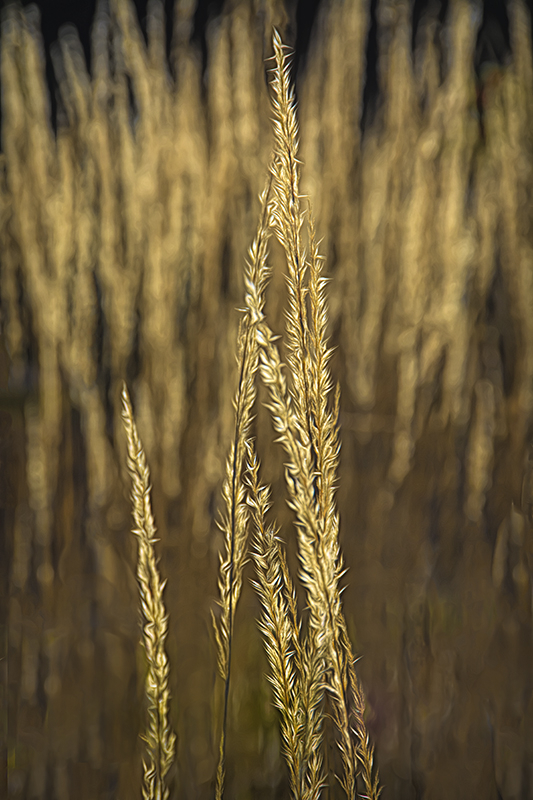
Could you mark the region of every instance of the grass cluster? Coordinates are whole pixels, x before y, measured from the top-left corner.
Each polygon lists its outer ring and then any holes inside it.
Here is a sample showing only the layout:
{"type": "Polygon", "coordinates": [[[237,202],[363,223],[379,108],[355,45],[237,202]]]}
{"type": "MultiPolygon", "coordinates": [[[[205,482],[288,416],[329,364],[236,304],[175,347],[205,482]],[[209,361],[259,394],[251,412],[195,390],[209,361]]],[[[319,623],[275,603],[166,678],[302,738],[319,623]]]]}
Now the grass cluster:
{"type": "MultiPolygon", "coordinates": [[[[301,237],[306,218],[299,189],[298,128],[293,90],[290,84],[289,65],[279,33],[274,32],[273,98],[275,143],[267,186],[262,194],[259,224],[245,270],[246,305],[237,340],[238,384],[235,400],[235,426],[222,490],[225,508],[220,527],[224,536],[224,554],[221,558],[219,583],[221,615],[213,617],[220,675],[225,685],[215,797],[222,800],[224,793],[228,709],[235,617],[248,551],[249,527],[254,531],[255,584],[263,609],[261,624],[269,666],[275,706],[280,712],[283,749],[289,769],[291,792],[295,800],[317,800],[328,780],[323,770],[322,742],[325,713],[325,691],[330,696],[343,770],[340,781],[349,800],[358,797],[357,777],[360,773],[366,797],[376,800],[380,794],[377,775],[372,776],[373,752],[364,720],[365,698],[355,671],[355,660],[341,604],[342,562],[335,497],[339,449],[338,435],[339,391],[331,405],[332,379],[328,363],[331,355],[327,339],[328,314],[323,273],[311,209],[307,211],[308,245],[306,250],[301,237]],[[266,525],[269,489],[261,484],[251,427],[259,374],[267,390],[273,427],[288,459],[284,470],[290,505],[295,515],[302,582],[305,588],[309,615],[303,638],[296,598],[282,545],[273,526],[266,525]],[[272,228],[283,247],[287,263],[288,310],[285,317],[290,380],[288,387],[275,337],[265,317],[265,293],[269,280],[268,241],[272,228]]],[[[164,647],[168,625],[154,552],[154,526],[150,503],[149,471],[133,418],[128,392],[123,388],[123,415],[128,441],[128,465],[133,481],[132,504],[139,544],[137,575],[144,621],[143,636],[148,662],[146,692],[149,708],[148,748],[149,762],[145,764],[143,796],[148,800],[165,800],[168,794],[163,782],[173,756],[174,738],[168,723],[168,661],[164,647]]]]}

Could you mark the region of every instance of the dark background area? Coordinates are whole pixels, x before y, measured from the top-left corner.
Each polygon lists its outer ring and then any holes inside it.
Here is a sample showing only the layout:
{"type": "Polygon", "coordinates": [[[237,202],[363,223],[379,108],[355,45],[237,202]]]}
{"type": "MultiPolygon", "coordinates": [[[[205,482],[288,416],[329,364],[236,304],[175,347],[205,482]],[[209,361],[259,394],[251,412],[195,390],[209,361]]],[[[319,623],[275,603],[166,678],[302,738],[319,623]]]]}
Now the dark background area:
{"type": "MultiPolygon", "coordinates": [[[[97,4],[95,0],[41,0],[37,3],[22,2],[22,6],[36,5],[40,12],[40,25],[45,46],[47,82],[50,88],[52,123],[56,128],[57,98],[57,83],[50,54],[51,48],[58,39],[60,29],[63,25],[72,24],[78,31],[90,72],[91,60],[91,29],[97,4]]],[[[509,24],[505,0],[487,0],[481,4],[473,4],[473,8],[479,8],[483,16],[477,39],[475,66],[478,77],[480,65],[484,62],[504,63],[510,54],[509,24]]],[[[296,70],[304,65],[311,38],[320,22],[320,10],[326,3],[322,0],[288,0],[287,5],[290,21],[286,36],[294,48],[296,70]]],[[[366,68],[362,117],[363,125],[379,92],[377,65],[378,51],[377,26],[378,0],[370,0],[370,22],[366,50],[366,68]]],[[[231,5],[223,0],[197,0],[192,39],[201,51],[204,71],[207,63],[206,29],[210,22],[223,12],[225,7],[231,5]]],[[[412,6],[412,50],[416,46],[418,26],[423,15],[429,10],[439,8],[438,17],[441,23],[446,19],[450,0],[415,0],[412,6]]],[[[174,0],[164,0],[167,34],[167,54],[170,56],[174,15],[174,0]]],[[[147,0],[134,0],[141,28],[146,38],[147,0]]]]}

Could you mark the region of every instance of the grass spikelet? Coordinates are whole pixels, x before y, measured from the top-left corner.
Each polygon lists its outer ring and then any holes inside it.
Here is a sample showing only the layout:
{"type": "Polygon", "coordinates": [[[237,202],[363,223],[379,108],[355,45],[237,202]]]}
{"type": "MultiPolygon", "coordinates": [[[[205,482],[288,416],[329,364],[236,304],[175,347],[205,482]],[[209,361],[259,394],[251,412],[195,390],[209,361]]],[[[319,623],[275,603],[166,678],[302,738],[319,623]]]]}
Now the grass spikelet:
{"type": "Polygon", "coordinates": [[[305,286],[306,261],[301,235],[304,216],[300,208],[298,157],[298,126],[295,111],[294,93],[289,78],[290,65],[283,51],[284,47],[278,32],[274,31],[274,46],[276,65],[272,82],[273,95],[272,100],[276,159],[274,163],[274,201],[271,221],[278,239],[285,251],[287,263],[288,308],[286,315],[288,362],[295,379],[293,397],[294,409],[301,427],[307,430],[306,409],[310,402],[308,381],[309,359],[309,341],[306,304],[307,290],[305,286]]]}
{"type": "Polygon", "coordinates": [[[271,671],[270,681],[274,692],[274,705],[280,711],[282,720],[281,724],[284,752],[289,768],[292,793],[295,798],[301,798],[300,776],[301,768],[301,755],[298,741],[299,717],[298,677],[295,662],[299,654],[299,632],[295,616],[289,612],[289,598],[292,588],[286,581],[287,573],[281,566],[282,555],[280,542],[273,526],[266,527],[265,518],[269,506],[268,489],[259,485],[258,471],[259,465],[253,453],[248,468],[250,489],[248,502],[251,508],[255,532],[254,549],[253,553],[258,579],[254,584],[262,603],[263,613],[260,628],[264,637],[266,651],[271,671]]]}
{"type": "Polygon", "coordinates": [[[127,436],[128,458],[128,470],[132,479],[131,499],[135,526],[133,531],[138,541],[137,576],[141,604],[143,640],[148,664],[145,686],[145,691],[148,702],[148,727],[144,738],[147,744],[148,760],[143,762],[143,799],[148,800],[167,800],[169,793],[165,779],[175,757],[176,737],[170,726],[168,715],[170,696],[168,685],[170,668],[165,646],[168,627],[168,619],[163,598],[164,583],[159,573],[154,547],[156,530],[151,508],[150,489],[150,474],[145,455],[137,430],[128,391],[124,382],[122,392],[122,417],[127,436]]]}
{"type": "Polygon", "coordinates": [[[263,613],[260,628],[264,636],[265,648],[271,671],[270,680],[274,693],[274,705],[281,713],[281,728],[285,755],[289,769],[292,796],[297,800],[311,800],[319,797],[323,784],[321,746],[322,734],[323,664],[323,650],[318,639],[309,638],[304,649],[300,643],[300,632],[295,593],[282,547],[273,526],[266,527],[265,516],[270,505],[268,488],[259,485],[259,463],[251,445],[247,479],[249,490],[248,502],[251,510],[255,532],[254,558],[258,580],[254,584],[262,603],[263,613]]]}
{"type": "Polygon", "coordinates": [[[235,417],[234,437],[228,458],[222,491],[225,508],[219,525],[224,535],[224,553],[220,562],[219,584],[221,615],[213,618],[219,672],[224,682],[224,704],[216,782],[216,800],[223,797],[225,770],[225,757],[234,616],[242,585],[242,574],[246,559],[248,510],[242,476],[256,390],[254,381],[258,366],[258,349],[256,340],[255,327],[262,314],[264,303],[264,293],[268,279],[267,258],[269,201],[271,181],[270,176],[261,198],[261,211],[257,233],[250,250],[245,272],[245,286],[247,294],[254,301],[248,306],[239,328],[237,351],[239,378],[236,396],[234,401],[235,417]]]}

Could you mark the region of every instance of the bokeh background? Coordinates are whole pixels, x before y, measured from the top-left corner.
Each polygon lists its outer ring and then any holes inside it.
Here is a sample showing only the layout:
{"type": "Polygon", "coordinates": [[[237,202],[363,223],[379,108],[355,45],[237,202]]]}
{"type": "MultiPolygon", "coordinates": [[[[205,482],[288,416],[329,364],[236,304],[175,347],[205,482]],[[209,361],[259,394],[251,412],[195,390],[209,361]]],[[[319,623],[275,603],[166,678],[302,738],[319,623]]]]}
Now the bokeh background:
{"type": "MultiPolygon", "coordinates": [[[[268,76],[272,24],[292,46],[301,131],[302,186],[313,202],[328,273],[335,378],[341,383],[342,460],[338,494],[346,572],[345,609],[356,652],[385,800],[473,798],[516,800],[533,797],[533,427],[533,77],[530,14],[523,0],[482,4],[456,0],[445,3],[251,0],[152,2],[105,1],[4,7],[1,32],[2,142],[0,157],[0,477],[2,650],[1,720],[2,786],[9,798],[90,799],[140,797],[144,674],[119,391],[126,378],[152,472],[154,508],[170,623],[172,718],[179,740],[170,798],[211,798],[220,723],[220,690],[210,618],[215,605],[220,533],[216,526],[224,462],[230,442],[236,377],[235,350],[244,258],[253,236],[271,143],[268,76]]],[[[230,710],[227,798],[282,798],[290,796],[256,619],[258,608],[249,567],[237,616],[230,710]]],[[[259,403],[255,433],[295,575],[294,530],[285,502],[282,456],[273,444],[269,419],[259,403]]],[[[283,332],[284,263],[274,241],[268,311],[274,329],[283,332]]],[[[333,775],[323,797],[342,796],[333,775]]]]}

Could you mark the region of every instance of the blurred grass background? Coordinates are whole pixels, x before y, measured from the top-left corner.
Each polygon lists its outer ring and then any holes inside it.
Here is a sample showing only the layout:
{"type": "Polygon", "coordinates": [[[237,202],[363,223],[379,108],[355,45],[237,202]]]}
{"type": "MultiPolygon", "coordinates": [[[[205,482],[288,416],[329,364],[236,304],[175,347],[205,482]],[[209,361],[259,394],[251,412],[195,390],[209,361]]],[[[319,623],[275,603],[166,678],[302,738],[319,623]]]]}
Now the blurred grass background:
{"type": "MultiPolygon", "coordinates": [[[[302,186],[311,197],[327,257],[335,374],[341,385],[341,535],[347,570],[344,602],[368,704],[368,727],[374,739],[384,798],[530,798],[533,793],[533,694],[532,589],[533,558],[533,77],[530,16],[523,0],[511,0],[496,21],[485,6],[454,0],[438,8],[404,2],[319,2],[306,47],[300,6],[278,0],[239,0],[213,5],[177,0],[170,23],[154,0],[141,23],[128,0],[99,3],[91,32],[90,72],[76,29],[64,27],[51,53],[58,95],[50,99],[36,7],[6,6],[1,33],[2,139],[0,182],[0,512],[4,533],[2,604],[7,613],[3,631],[4,785],[12,798],[122,798],[140,795],[144,657],[141,650],[124,440],[120,420],[120,384],[126,377],[153,476],[153,500],[170,623],[172,722],[178,734],[178,761],[171,798],[208,798],[213,792],[220,701],[209,615],[214,602],[221,535],[214,523],[232,424],[237,308],[242,305],[242,265],[254,231],[271,141],[267,79],[272,24],[297,46],[296,76],[301,128],[302,186]]],[[[227,798],[287,798],[288,786],[256,619],[259,605],[247,580],[237,614],[227,762],[227,798]]],[[[272,446],[268,416],[259,408],[255,432],[284,536],[294,556],[294,537],[283,494],[282,455],[272,446]]],[[[269,310],[280,332],[283,324],[282,257],[273,243],[269,310]]],[[[340,796],[333,784],[323,797],[340,796]]]]}

